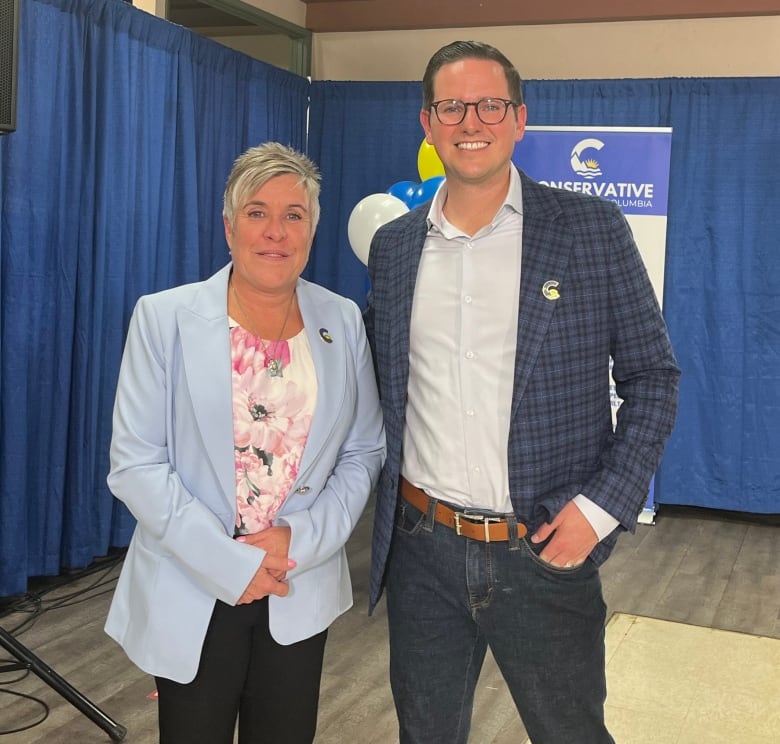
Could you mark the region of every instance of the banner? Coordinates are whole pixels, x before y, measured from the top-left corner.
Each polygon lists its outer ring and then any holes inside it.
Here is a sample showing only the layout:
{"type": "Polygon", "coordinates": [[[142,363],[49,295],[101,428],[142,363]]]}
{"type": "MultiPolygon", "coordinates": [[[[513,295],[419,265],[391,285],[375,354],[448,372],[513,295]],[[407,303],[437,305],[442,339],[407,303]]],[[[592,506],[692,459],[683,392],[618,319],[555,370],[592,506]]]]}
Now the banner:
{"type": "MultiPolygon", "coordinates": [[[[538,127],[528,126],[522,140],[516,144],[512,161],[536,181],[558,188],[602,197],[616,202],[627,218],[660,305],[663,295],[671,142],[672,128],[602,127],[538,127]]],[[[639,518],[640,522],[652,524],[655,516],[654,481],[651,481],[647,502],[639,518]]],[[[613,413],[613,422],[621,402],[610,376],[613,413]]]]}

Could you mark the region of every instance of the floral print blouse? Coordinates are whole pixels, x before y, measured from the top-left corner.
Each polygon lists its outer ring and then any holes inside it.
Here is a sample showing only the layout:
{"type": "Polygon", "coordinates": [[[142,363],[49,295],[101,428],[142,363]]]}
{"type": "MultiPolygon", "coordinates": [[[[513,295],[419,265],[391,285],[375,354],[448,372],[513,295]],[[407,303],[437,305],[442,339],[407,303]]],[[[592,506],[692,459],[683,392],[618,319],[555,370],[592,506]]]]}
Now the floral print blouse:
{"type": "Polygon", "coordinates": [[[234,437],[237,508],[235,535],[253,534],[271,526],[295,480],[310,428],[317,395],[316,374],[305,329],[289,340],[276,342],[259,338],[230,319],[234,437]],[[282,362],[282,376],[271,376],[268,368],[272,358],[282,362]]]}

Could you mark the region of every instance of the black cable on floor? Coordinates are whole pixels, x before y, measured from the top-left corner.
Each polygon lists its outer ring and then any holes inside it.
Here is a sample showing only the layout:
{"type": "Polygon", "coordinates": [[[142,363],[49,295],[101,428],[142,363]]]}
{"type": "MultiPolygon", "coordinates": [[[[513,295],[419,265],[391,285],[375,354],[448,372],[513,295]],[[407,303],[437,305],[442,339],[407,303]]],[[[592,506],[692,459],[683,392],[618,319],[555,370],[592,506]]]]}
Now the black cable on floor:
{"type": "MultiPolygon", "coordinates": [[[[71,573],[53,580],[50,586],[35,592],[29,592],[8,604],[0,614],[0,618],[16,614],[26,614],[29,616],[7,631],[15,637],[30,629],[44,613],[54,610],[71,606],[103,595],[112,591],[119,574],[110,576],[121,564],[124,557],[123,553],[93,564],[83,570],[71,573]],[[95,580],[88,586],[66,594],[49,599],[45,598],[62,588],[93,574],[97,574],[95,580]]],[[[0,729],[0,737],[29,730],[43,723],[49,717],[49,707],[44,700],[25,693],[3,688],[7,685],[15,684],[26,678],[30,674],[30,669],[22,669],[23,673],[13,679],[0,681],[0,694],[12,695],[35,703],[43,709],[41,717],[37,720],[22,727],[11,729],[0,729]]],[[[19,670],[14,659],[0,659],[0,675],[19,670]],[[8,669],[4,670],[4,665],[8,665],[8,669]]]]}
{"type": "Polygon", "coordinates": [[[49,707],[43,700],[27,694],[5,689],[0,689],[0,694],[10,695],[26,699],[39,705],[43,710],[41,717],[37,720],[24,726],[13,729],[0,729],[0,736],[4,736],[29,730],[41,724],[48,718],[49,712],[49,707]]]}

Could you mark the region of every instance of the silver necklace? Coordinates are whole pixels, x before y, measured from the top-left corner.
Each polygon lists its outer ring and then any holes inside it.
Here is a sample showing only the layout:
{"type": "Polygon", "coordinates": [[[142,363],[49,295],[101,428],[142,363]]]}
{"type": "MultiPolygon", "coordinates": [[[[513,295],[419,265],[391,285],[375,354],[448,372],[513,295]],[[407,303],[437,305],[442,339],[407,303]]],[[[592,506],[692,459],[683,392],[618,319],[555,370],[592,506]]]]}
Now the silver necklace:
{"type": "Polygon", "coordinates": [[[281,358],[275,355],[277,353],[279,344],[289,318],[295,294],[295,289],[291,294],[284,320],[281,329],[273,346],[273,350],[270,354],[266,344],[262,337],[256,332],[250,323],[250,319],[239,298],[231,277],[230,285],[238,307],[246,324],[247,329],[258,338],[262,346],[265,358],[265,364],[268,377],[283,377],[283,362],[281,358]]]}

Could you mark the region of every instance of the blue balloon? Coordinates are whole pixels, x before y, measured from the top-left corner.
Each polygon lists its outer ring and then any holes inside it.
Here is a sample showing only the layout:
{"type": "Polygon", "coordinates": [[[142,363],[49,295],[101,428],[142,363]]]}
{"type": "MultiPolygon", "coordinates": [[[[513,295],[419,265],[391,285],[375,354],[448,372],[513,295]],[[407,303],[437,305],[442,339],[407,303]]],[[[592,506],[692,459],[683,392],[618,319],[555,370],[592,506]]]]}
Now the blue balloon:
{"type": "Polygon", "coordinates": [[[407,203],[410,210],[428,201],[433,198],[439,186],[444,180],[444,176],[435,176],[425,180],[417,186],[412,197],[407,203]]]}
{"type": "Polygon", "coordinates": [[[411,181],[399,181],[391,186],[387,191],[387,193],[399,199],[408,206],[409,201],[414,195],[415,191],[418,186],[418,183],[411,181]]]}

